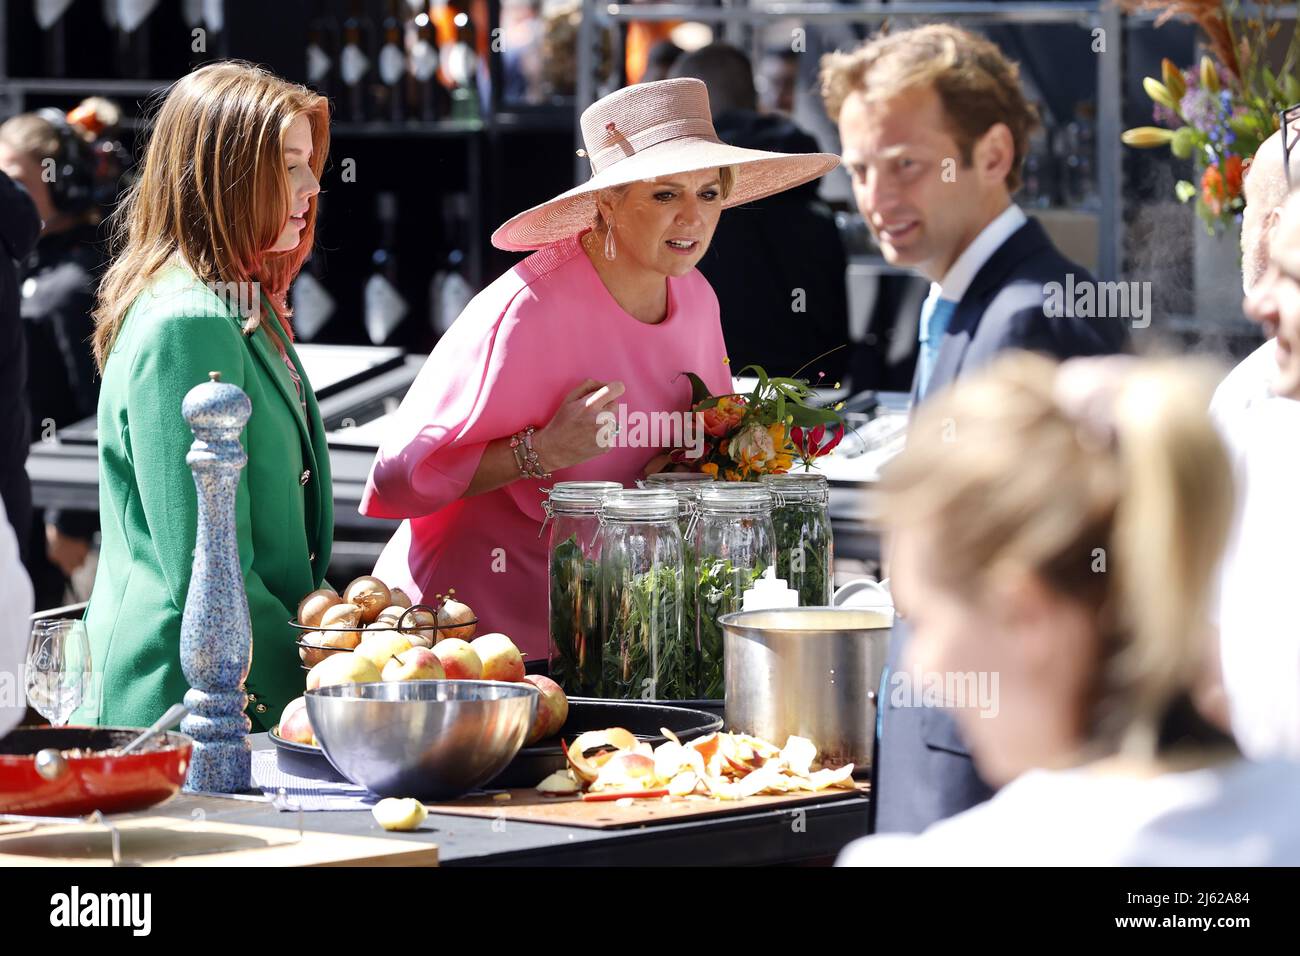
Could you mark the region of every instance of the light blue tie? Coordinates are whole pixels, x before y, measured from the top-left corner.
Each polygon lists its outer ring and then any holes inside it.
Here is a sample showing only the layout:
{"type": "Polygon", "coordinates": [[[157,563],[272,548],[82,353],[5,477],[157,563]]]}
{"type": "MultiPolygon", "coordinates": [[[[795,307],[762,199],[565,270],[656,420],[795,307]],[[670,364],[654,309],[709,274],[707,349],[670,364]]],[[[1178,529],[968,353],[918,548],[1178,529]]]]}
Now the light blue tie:
{"type": "Polygon", "coordinates": [[[956,301],[940,298],[929,298],[923,303],[919,335],[920,348],[919,361],[918,397],[923,397],[927,394],[929,381],[934,369],[945,332],[957,305],[956,301]]]}

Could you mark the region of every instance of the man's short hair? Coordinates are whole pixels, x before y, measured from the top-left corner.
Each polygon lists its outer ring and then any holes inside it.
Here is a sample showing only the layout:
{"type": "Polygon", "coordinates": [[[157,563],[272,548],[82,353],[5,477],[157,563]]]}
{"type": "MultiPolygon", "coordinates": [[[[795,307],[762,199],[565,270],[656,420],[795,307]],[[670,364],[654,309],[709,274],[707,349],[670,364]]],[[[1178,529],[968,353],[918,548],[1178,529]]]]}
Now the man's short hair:
{"type": "Polygon", "coordinates": [[[691,77],[699,79],[705,83],[708,89],[712,114],[716,117],[725,111],[738,109],[753,111],[757,109],[757,99],[752,66],[748,56],[738,48],[725,43],[713,43],[682,56],[674,65],[670,73],[671,78],[691,77]]]}
{"type": "Polygon", "coordinates": [[[47,119],[33,113],[15,115],[0,125],[0,141],[7,145],[17,153],[26,154],[38,162],[58,156],[61,150],[61,145],[58,133],[55,128],[47,119]]]}
{"type": "Polygon", "coordinates": [[[948,129],[960,149],[963,165],[971,164],[974,143],[996,123],[1004,123],[1011,132],[1014,146],[1013,162],[1005,181],[1011,193],[1019,188],[1030,135],[1039,123],[1036,109],[1025,97],[1019,81],[1019,69],[989,40],[949,24],[935,24],[876,37],[852,52],[827,54],[821,61],[821,89],[828,116],[837,119],[849,95],[860,94],[871,100],[885,100],[920,85],[932,87],[942,103],[948,129]]]}

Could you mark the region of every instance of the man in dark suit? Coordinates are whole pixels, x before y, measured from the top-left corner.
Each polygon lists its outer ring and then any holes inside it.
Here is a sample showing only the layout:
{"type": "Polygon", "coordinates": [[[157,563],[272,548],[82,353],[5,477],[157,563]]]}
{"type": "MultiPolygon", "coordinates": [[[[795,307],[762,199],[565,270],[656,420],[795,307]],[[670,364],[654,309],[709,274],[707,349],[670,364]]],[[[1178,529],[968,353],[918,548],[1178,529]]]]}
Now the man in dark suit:
{"type": "Polygon", "coordinates": [[[22,187],[0,171],[0,492],[9,520],[18,535],[20,550],[25,563],[33,558],[26,545],[32,518],[31,488],[25,466],[31,440],[29,408],[26,393],[26,345],[20,309],[20,293],[16,261],[26,257],[35,246],[42,224],[32,199],[22,187]]]}
{"type": "MultiPolygon", "coordinates": [[[[1008,349],[1028,349],[1061,358],[1126,351],[1130,314],[1105,314],[1115,302],[1084,268],[1061,256],[1040,226],[1012,203],[1036,116],[1020,88],[1017,67],[987,40],[950,25],[932,25],[876,38],[851,53],[832,53],[823,59],[822,84],[828,114],[839,122],[844,164],[852,178],[855,199],[888,262],[913,268],[932,283],[921,313],[919,358],[913,386],[914,401],[920,401],[1008,349]],[[1075,309],[1074,292],[1088,289],[1087,308],[1075,309]]],[[[875,826],[879,832],[915,832],[987,799],[993,792],[978,776],[950,714],[895,691],[918,683],[892,679],[906,676],[906,595],[900,595],[900,621],[895,627],[882,688],[877,759],[874,764],[875,826]]],[[[1127,294],[1120,312],[1132,311],[1127,294]]]]}

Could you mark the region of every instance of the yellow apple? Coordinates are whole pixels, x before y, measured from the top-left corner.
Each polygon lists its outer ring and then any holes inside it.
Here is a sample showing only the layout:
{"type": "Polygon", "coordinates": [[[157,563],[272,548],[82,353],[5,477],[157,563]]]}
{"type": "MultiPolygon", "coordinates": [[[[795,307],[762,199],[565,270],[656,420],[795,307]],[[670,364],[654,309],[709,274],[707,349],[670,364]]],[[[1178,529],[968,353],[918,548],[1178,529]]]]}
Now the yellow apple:
{"type": "Polygon", "coordinates": [[[390,659],[410,649],[412,645],[408,639],[399,632],[390,630],[366,631],[363,638],[351,655],[359,655],[368,659],[378,671],[382,671],[390,659]]]}
{"type": "Polygon", "coordinates": [[[377,682],[381,679],[379,670],[369,658],[354,652],[333,654],[314,666],[307,676],[306,686],[308,690],[345,683],[358,683],[377,682]]]}
{"type": "Polygon", "coordinates": [[[521,653],[507,635],[500,633],[489,633],[481,636],[470,642],[470,646],[478,656],[482,664],[482,679],[513,682],[521,681],[526,673],[521,653]]]}
{"type": "Polygon", "coordinates": [[[445,680],[444,668],[431,649],[423,647],[412,647],[390,659],[381,672],[384,681],[432,680],[445,680]]]}

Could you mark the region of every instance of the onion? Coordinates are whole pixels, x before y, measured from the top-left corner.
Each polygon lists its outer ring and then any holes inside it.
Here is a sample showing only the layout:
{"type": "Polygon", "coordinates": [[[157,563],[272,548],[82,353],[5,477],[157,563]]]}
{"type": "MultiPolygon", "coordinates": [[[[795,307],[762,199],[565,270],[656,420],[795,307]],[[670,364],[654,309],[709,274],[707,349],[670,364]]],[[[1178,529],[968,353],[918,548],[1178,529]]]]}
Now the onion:
{"type": "Polygon", "coordinates": [[[437,620],[439,639],[456,638],[467,641],[473,638],[476,628],[474,613],[470,607],[449,597],[438,610],[437,620]]]}
{"type": "Polygon", "coordinates": [[[320,626],[321,616],[331,607],[342,603],[342,599],[333,589],[323,588],[312,592],[305,596],[297,607],[297,621],[307,627],[315,628],[320,626]]]}
{"type": "Polygon", "coordinates": [[[400,588],[394,588],[390,590],[390,598],[391,606],[395,606],[403,608],[407,608],[411,607],[413,602],[409,596],[400,588]]]}
{"type": "Polygon", "coordinates": [[[354,579],[348,586],[344,593],[344,600],[360,607],[362,611],[362,622],[367,623],[373,622],[382,610],[392,604],[391,593],[385,584],[374,576],[366,575],[354,579]]]}
{"type": "Polygon", "coordinates": [[[326,628],[341,627],[354,629],[359,628],[362,621],[362,609],[357,605],[346,603],[332,606],[325,611],[320,619],[319,628],[326,628]]]}

